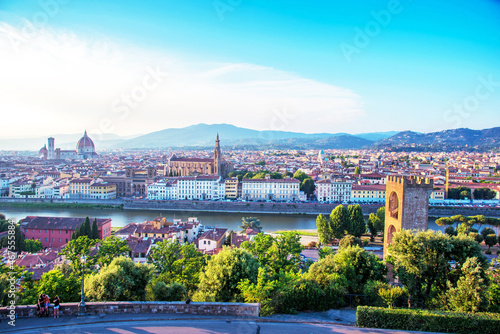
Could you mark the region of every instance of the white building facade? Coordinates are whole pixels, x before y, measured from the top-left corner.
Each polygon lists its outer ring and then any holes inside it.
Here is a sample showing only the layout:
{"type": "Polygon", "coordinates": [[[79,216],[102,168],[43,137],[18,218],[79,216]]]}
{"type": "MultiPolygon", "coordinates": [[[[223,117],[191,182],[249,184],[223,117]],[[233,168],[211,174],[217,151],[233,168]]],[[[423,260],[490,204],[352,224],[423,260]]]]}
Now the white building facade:
{"type": "Polygon", "coordinates": [[[328,179],[316,182],[316,195],[319,202],[331,203],[332,202],[348,202],[351,200],[352,184],[351,182],[342,180],[332,180],[328,179]]]}
{"type": "Polygon", "coordinates": [[[246,179],[242,180],[242,198],[249,201],[267,200],[276,201],[306,201],[306,195],[300,189],[300,181],[294,178],[276,179],[267,179],[246,179]]]}

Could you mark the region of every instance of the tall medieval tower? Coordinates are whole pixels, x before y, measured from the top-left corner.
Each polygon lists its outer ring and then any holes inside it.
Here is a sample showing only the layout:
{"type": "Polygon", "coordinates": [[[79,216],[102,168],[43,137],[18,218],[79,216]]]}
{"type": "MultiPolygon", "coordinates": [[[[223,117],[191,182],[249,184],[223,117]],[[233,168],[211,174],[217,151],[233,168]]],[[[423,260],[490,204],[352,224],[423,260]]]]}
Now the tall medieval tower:
{"type": "Polygon", "coordinates": [[[423,230],[427,230],[428,226],[428,209],[429,197],[433,190],[433,180],[420,177],[411,177],[407,178],[400,176],[388,176],[386,188],[386,211],[385,215],[384,246],[383,254],[385,259],[388,251],[388,247],[392,242],[394,233],[404,229],[413,230],[411,229],[423,230]]]}
{"type": "Polygon", "coordinates": [[[48,138],[48,159],[51,160],[55,159],[55,141],[53,137],[49,137],[51,138],[48,138]]]}
{"type": "Polygon", "coordinates": [[[222,165],[221,151],[220,146],[220,142],[218,133],[217,132],[216,142],[215,140],[214,159],[214,174],[216,174],[220,176],[222,175],[221,165],[222,165]]]}

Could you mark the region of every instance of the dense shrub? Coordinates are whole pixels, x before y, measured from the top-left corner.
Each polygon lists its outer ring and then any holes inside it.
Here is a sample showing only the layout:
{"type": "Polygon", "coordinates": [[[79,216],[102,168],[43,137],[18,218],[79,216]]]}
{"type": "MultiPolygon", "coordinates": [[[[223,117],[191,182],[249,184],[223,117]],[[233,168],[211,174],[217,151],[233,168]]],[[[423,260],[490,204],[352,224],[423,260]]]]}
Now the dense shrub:
{"type": "MultiPolygon", "coordinates": [[[[277,292],[273,299],[274,307],[276,313],[295,313],[308,310],[323,311],[329,309],[329,299],[326,294],[316,282],[305,279],[301,279],[284,287],[277,292]]],[[[335,291],[331,291],[335,295],[335,291]]]]}
{"type": "Polygon", "coordinates": [[[382,299],[378,293],[378,291],[382,288],[388,289],[391,286],[387,283],[382,281],[374,281],[370,280],[365,284],[364,288],[363,293],[367,297],[369,305],[375,306],[379,306],[381,307],[386,305],[386,304],[383,299],[382,299]]]}
{"type": "Polygon", "coordinates": [[[185,300],[187,293],[186,287],[182,284],[174,282],[167,284],[160,280],[149,284],[146,288],[146,300],[151,301],[180,301],[185,300]]]}
{"type": "Polygon", "coordinates": [[[412,331],[423,331],[466,334],[474,334],[479,332],[483,334],[498,334],[500,326],[500,315],[489,313],[463,313],[439,311],[433,311],[409,309],[393,309],[359,306],[357,309],[357,327],[364,327],[373,328],[394,329],[412,331]]]}

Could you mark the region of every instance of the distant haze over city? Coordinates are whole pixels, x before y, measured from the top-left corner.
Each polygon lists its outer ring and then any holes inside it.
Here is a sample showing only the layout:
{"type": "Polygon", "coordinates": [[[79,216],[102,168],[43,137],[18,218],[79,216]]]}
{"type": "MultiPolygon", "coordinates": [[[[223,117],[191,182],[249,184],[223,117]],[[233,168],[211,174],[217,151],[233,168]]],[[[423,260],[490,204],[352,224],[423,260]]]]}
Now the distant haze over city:
{"type": "MultiPolygon", "coordinates": [[[[145,134],[127,137],[123,137],[113,134],[90,134],[98,149],[171,148],[188,147],[205,149],[213,147],[216,133],[220,135],[221,143],[225,148],[246,149],[342,149],[389,148],[401,148],[415,146],[432,150],[471,149],[495,149],[500,147],[500,127],[478,130],[473,130],[464,128],[448,130],[426,134],[410,131],[398,132],[394,131],[351,134],[345,133],[316,133],[310,134],[298,132],[276,131],[260,131],[238,127],[228,124],[205,124],[201,123],[183,128],[171,128],[145,134]]],[[[55,138],[57,146],[66,149],[73,149],[82,133],[76,134],[50,134],[44,137],[8,139],[0,139],[0,148],[8,150],[26,150],[35,151],[45,144],[48,136],[55,138]]]]}
{"type": "Polygon", "coordinates": [[[91,136],[110,134],[126,137],[201,123],[212,124],[226,123],[250,129],[309,133],[365,133],[409,130],[426,133],[459,128],[484,129],[499,125],[500,95],[500,3],[496,1],[437,2],[428,0],[412,1],[299,2],[262,0],[225,2],[215,1],[150,1],[143,3],[132,1],[35,1],[3,0],[0,5],[0,107],[2,113],[2,139],[46,136],[61,133],[80,135],[85,128],[91,136]]]}

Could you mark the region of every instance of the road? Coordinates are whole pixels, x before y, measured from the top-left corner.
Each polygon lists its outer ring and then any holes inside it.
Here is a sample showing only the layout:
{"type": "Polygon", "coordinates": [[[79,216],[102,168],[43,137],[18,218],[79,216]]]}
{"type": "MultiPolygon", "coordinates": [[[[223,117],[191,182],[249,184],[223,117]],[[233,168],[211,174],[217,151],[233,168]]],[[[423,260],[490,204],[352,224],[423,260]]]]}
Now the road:
{"type": "Polygon", "coordinates": [[[34,329],[19,329],[15,333],[24,334],[38,333],[49,334],[92,334],[96,333],[115,334],[158,334],[162,333],[185,334],[292,334],[296,333],[313,334],[351,334],[386,333],[397,334],[408,333],[404,331],[371,329],[366,329],[337,325],[292,323],[260,322],[235,320],[164,320],[162,321],[130,321],[97,323],[80,325],[62,325],[55,327],[41,327],[34,329]]]}

